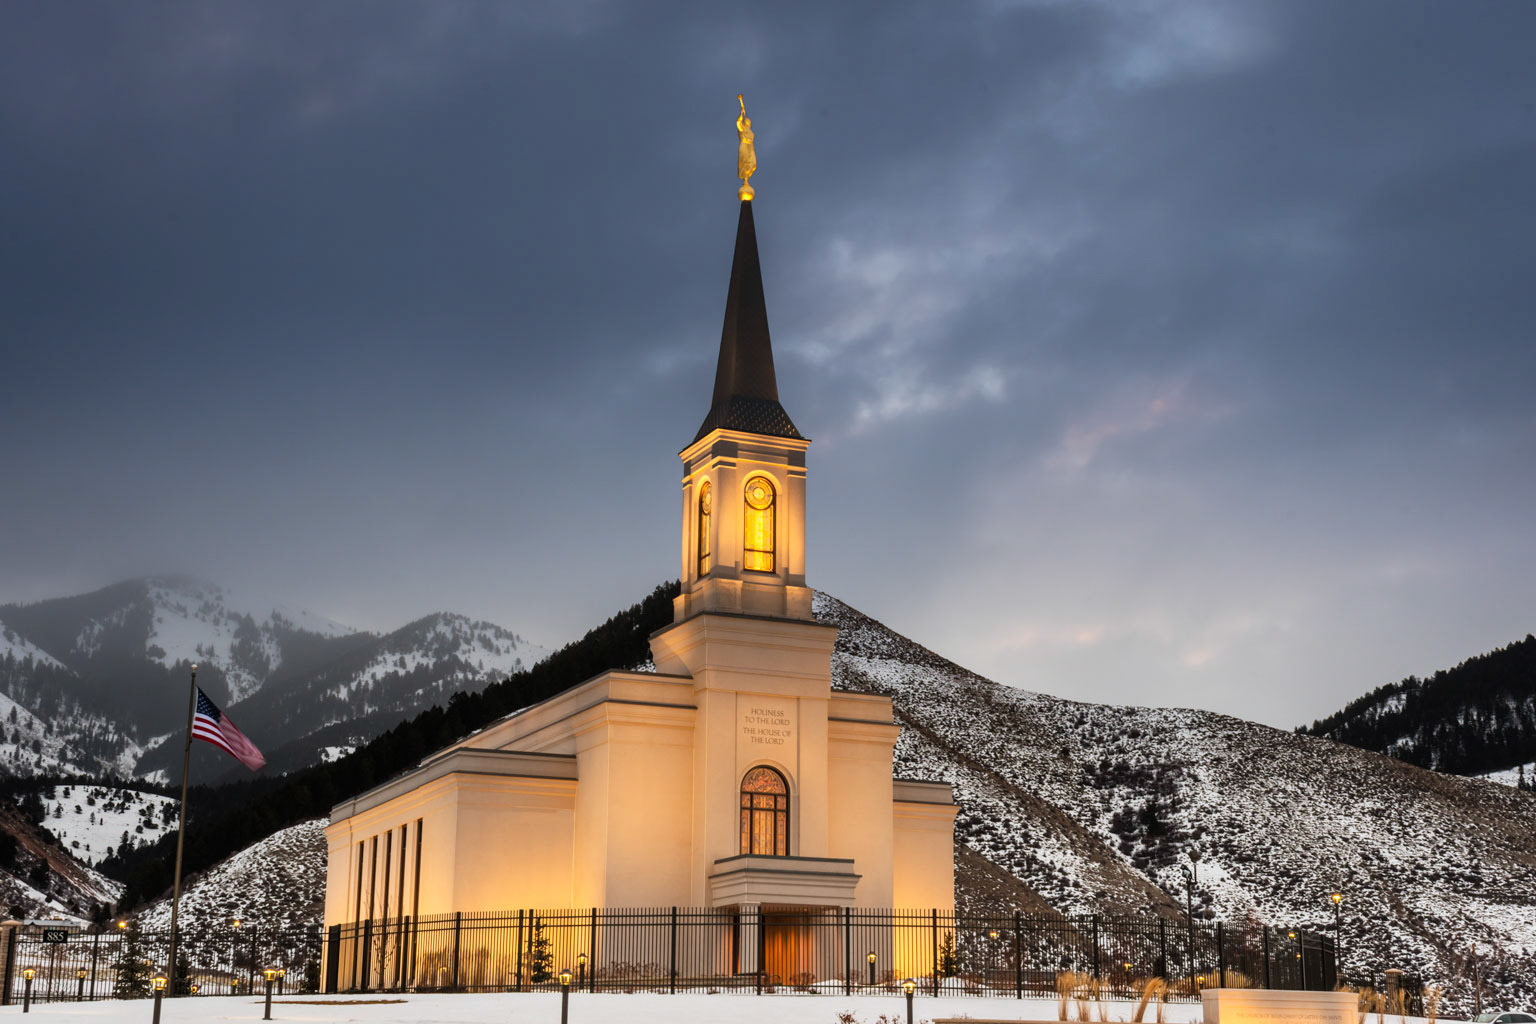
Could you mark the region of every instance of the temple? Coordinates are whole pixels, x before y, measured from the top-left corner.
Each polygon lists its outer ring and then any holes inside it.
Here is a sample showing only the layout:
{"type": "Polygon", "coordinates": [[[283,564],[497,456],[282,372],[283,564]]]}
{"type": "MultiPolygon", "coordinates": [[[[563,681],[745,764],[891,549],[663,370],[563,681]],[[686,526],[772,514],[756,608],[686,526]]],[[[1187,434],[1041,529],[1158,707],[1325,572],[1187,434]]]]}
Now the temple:
{"type": "Polygon", "coordinates": [[[834,907],[953,909],[955,807],[949,784],[893,779],[893,751],[899,734],[889,697],[833,690],[830,667],[836,628],[815,620],[806,574],[806,455],[809,444],[780,403],[756,240],[752,199],[741,202],[713,395],[699,432],[682,452],[681,585],[672,624],[650,637],[655,671],[609,671],[497,722],[424,760],[414,769],[333,809],[329,826],[326,925],[511,908],[716,907],[771,922],[778,916],[834,907]]]}

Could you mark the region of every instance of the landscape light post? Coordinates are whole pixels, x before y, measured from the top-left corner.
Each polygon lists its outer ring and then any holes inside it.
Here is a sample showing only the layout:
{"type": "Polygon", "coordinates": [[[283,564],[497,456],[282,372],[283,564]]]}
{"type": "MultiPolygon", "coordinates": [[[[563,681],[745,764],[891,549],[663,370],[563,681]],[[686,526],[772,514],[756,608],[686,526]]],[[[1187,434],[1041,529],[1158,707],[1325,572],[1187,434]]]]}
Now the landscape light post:
{"type": "Polygon", "coordinates": [[[585,985],[587,954],[583,952],[578,955],[578,971],[577,986],[578,990],[584,989],[585,985]]]}
{"type": "Polygon", "coordinates": [[[987,948],[987,958],[988,976],[985,983],[989,988],[992,983],[992,976],[996,971],[1001,959],[997,941],[1000,934],[998,929],[993,928],[988,931],[988,935],[991,941],[987,948]]]}
{"type": "Polygon", "coordinates": [[[84,967],[77,970],[78,987],[77,994],[77,1001],[84,1001],[84,990],[85,980],[88,973],[84,967]]]}
{"type": "Polygon", "coordinates": [[[562,996],[561,1003],[561,1024],[568,1024],[568,1005],[572,975],[568,968],[561,971],[558,976],[562,996]]]}
{"type": "Polygon", "coordinates": [[[27,968],[23,970],[24,986],[24,992],[23,1013],[30,1013],[30,995],[35,972],[33,968],[27,968]]]}
{"type": "Polygon", "coordinates": [[[285,976],[286,972],[285,968],[277,968],[277,977],[278,995],[282,996],[284,992],[285,976]]]}
{"type": "Polygon", "coordinates": [[[1329,895],[1334,907],[1335,927],[1335,951],[1334,962],[1335,966],[1334,979],[1336,985],[1338,983],[1341,963],[1341,904],[1344,897],[1340,891],[1335,891],[1329,895]]]}
{"type": "Polygon", "coordinates": [[[873,986],[875,983],[875,967],[877,960],[877,955],[874,951],[870,951],[867,955],[868,969],[869,985],[873,986]]]}
{"type": "Polygon", "coordinates": [[[163,974],[157,974],[152,981],[154,1002],[153,1007],[152,1024],[160,1024],[162,1002],[168,978],[163,974]]]}
{"type": "Polygon", "coordinates": [[[273,986],[277,976],[277,971],[271,967],[263,970],[263,974],[266,982],[265,989],[265,1007],[264,1020],[271,1020],[271,1010],[273,986]]]}
{"type": "Polygon", "coordinates": [[[913,1002],[916,985],[915,981],[909,978],[903,984],[903,989],[906,1001],[907,1020],[907,1024],[913,1024],[913,1002]]]}

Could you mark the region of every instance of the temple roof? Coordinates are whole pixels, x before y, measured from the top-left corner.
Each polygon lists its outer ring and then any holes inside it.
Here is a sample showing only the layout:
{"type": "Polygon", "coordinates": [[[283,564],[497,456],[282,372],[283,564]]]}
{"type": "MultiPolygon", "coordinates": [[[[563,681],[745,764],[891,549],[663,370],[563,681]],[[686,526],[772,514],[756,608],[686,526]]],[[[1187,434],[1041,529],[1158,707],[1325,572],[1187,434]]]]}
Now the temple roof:
{"type": "Polygon", "coordinates": [[[779,402],[755,232],[751,200],[743,200],[741,206],[712,405],[694,440],[697,441],[716,428],[798,439],[802,437],[779,402]]]}

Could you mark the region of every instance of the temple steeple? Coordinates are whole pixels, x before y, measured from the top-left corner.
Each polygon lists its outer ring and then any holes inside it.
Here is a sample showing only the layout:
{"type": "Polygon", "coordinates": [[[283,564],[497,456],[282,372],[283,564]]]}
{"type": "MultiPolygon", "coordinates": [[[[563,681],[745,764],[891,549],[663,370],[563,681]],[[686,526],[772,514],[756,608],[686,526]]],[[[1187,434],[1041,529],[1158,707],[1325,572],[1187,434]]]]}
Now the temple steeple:
{"type": "Polygon", "coordinates": [[[680,453],[684,464],[681,592],[674,605],[677,622],[712,613],[811,621],[812,590],[805,583],[805,538],[806,450],[810,442],[798,431],[779,401],[755,232],[752,192],[744,182],[756,165],[746,135],[744,106],[738,129],[744,141],[738,164],[743,183],[734,254],[711,407],[692,443],[680,453]]]}
{"type": "Polygon", "coordinates": [[[797,439],[802,437],[779,401],[751,200],[742,200],[711,407],[695,438],[695,442],[716,428],[797,439]]]}

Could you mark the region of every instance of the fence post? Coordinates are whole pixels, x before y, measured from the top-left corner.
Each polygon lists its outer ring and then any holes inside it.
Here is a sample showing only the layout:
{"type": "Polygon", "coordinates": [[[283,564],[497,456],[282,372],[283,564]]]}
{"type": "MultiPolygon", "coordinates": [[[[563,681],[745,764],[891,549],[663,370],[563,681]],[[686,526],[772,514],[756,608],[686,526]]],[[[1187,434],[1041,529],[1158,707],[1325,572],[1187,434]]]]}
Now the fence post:
{"type": "Polygon", "coordinates": [[[843,937],[844,959],[844,995],[851,995],[852,952],[851,947],[851,908],[844,906],[843,911],[843,937]]]}
{"type": "Polygon", "coordinates": [[[1158,917],[1159,931],[1159,955],[1157,977],[1166,981],[1168,973],[1166,924],[1166,919],[1158,917]]]}
{"type": "Polygon", "coordinates": [[[1226,988],[1226,971],[1224,951],[1224,931],[1223,922],[1217,921],[1215,929],[1218,963],[1218,970],[1219,984],[1221,988],[1226,988]]]}
{"type": "Polygon", "coordinates": [[[100,930],[93,935],[91,976],[91,982],[90,986],[91,998],[94,1002],[97,977],[97,971],[99,959],[99,948],[101,936],[100,930]]]}
{"type": "Polygon", "coordinates": [[[591,919],[589,945],[589,969],[587,973],[588,989],[589,993],[595,992],[595,978],[597,971],[597,908],[593,907],[591,911],[591,919]]]}
{"type": "Polygon", "coordinates": [[[1099,916],[1096,912],[1091,918],[1093,947],[1092,962],[1092,975],[1096,980],[1100,975],[1100,943],[1099,916]]]}
{"type": "Polygon", "coordinates": [[[456,992],[460,985],[460,948],[462,921],[462,912],[455,912],[453,947],[453,968],[452,972],[453,988],[456,992]]]}
{"type": "Polygon", "coordinates": [[[16,953],[17,935],[20,927],[13,925],[8,929],[8,933],[4,966],[3,990],[0,994],[0,1005],[11,1005],[16,953]]]}
{"type": "Polygon", "coordinates": [[[1306,949],[1306,931],[1297,931],[1298,957],[1301,967],[1301,990],[1306,992],[1309,988],[1307,972],[1306,949]]]}
{"type": "Polygon", "coordinates": [[[521,992],[522,988],[523,969],[522,965],[523,947],[524,910],[519,908],[516,936],[515,970],[514,991],[521,992]]]}
{"type": "Polygon", "coordinates": [[[939,994],[940,988],[938,925],[938,911],[934,907],[931,911],[931,933],[933,993],[936,998],[939,994]]]}
{"type": "Polygon", "coordinates": [[[757,961],[755,973],[756,983],[756,994],[761,996],[763,986],[765,966],[765,924],[761,905],[758,905],[755,910],[757,917],[755,928],[757,933],[757,961]]]}
{"type": "Polygon", "coordinates": [[[677,973],[678,907],[672,906],[671,911],[670,951],[669,994],[676,994],[677,973]]]}
{"type": "Polygon", "coordinates": [[[1016,999],[1022,999],[1022,953],[1021,930],[1021,913],[1015,909],[1014,916],[1014,950],[1016,999]]]}

